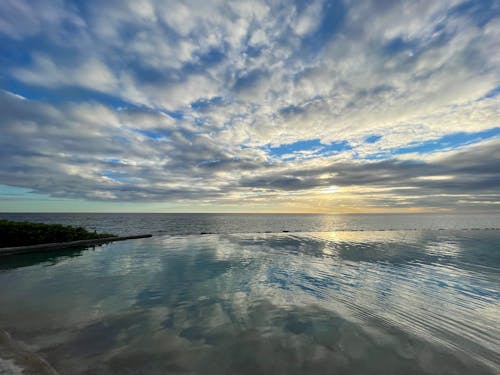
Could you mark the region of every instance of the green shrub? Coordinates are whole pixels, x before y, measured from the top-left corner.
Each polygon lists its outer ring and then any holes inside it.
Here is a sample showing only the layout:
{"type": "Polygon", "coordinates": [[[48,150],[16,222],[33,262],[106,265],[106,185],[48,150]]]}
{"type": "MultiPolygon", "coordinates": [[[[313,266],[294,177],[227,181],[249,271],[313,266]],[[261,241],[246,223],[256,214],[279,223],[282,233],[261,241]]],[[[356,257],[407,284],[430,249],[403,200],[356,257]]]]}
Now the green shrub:
{"type": "Polygon", "coordinates": [[[90,232],[81,227],[74,227],[57,224],[47,224],[23,222],[17,222],[5,220],[0,220],[0,247],[21,246],[48,243],[65,242],[72,241],[113,237],[114,235],[105,233],[99,234],[95,232],[90,232]]]}

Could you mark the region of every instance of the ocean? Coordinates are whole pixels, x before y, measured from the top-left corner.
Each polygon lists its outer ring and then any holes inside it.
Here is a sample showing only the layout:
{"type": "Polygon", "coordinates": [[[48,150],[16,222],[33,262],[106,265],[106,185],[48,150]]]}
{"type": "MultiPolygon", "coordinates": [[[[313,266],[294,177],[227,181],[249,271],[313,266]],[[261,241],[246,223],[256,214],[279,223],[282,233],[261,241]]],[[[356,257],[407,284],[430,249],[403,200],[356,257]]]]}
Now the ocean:
{"type": "Polygon", "coordinates": [[[0,219],[48,223],[56,223],[75,226],[82,226],[88,229],[120,235],[150,233],[154,235],[228,234],[233,233],[258,233],[303,232],[356,231],[391,230],[432,230],[453,229],[464,230],[487,229],[500,229],[500,215],[496,214],[409,214],[344,214],[340,215],[326,214],[245,214],[180,213],[176,214],[105,213],[0,213],[0,219]]]}
{"type": "Polygon", "coordinates": [[[225,214],[0,214],[1,218],[83,226],[89,229],[120,234],[153,233],[152,238],[120,242],[94,247],[0,258],[0,373],[125,374],[203,373],[212,374],[500,374],[500,215],[313,215],[225,214]]]}

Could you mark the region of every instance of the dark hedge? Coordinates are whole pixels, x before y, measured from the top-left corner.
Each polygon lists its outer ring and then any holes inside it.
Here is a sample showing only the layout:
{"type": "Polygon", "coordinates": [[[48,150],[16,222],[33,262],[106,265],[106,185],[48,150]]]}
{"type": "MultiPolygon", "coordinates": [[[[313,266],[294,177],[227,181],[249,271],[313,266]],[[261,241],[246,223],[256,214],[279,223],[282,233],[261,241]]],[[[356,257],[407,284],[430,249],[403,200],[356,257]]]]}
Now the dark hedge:
{"type": "Polygon", "coordinates": [[[115,235],[104,233],[99,234],[95,232],[90,232],[81,227],[74,227],[57,224],[47,224],[23,222],[17,222],[5,220],[0,220],[0,247],[4,247],[23,246],[48,243],[66,242],[71,241],[112,237],[115,235]]]}

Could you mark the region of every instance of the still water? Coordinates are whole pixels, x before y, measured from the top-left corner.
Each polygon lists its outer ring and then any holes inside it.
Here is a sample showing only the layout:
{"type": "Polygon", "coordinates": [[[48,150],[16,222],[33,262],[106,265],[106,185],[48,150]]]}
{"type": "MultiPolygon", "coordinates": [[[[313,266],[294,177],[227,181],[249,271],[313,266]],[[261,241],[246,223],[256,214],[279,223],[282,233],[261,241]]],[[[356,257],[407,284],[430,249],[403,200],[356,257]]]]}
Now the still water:
{"type": "Polygon", "coordinates": [[[164,235],[60,253],[0,258],[0,329],[11,334],[12,339],[0,337],[0,374],[35,368],[41,373],[80,374],[154,374],[177,373],[230,374],[365,374],[492,374],[500,372],[500,230],[424,230],[415,230],[278,233],[234,233],[199,235],[164,235]]]}

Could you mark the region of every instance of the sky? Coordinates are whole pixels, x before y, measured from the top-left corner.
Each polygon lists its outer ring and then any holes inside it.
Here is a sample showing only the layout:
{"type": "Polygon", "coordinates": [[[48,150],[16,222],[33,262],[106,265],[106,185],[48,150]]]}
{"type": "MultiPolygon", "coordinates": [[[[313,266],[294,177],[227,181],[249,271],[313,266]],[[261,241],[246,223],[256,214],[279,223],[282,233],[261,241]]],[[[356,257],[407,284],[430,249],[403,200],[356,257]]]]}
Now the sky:
{"type": "Polygon", "coordinates": [[[91,212],[315,212],[327,213],[390,212],[498,212],[500,207],[500,0],[381,1],[301,1],[135,0],[125,1],[1,0],[0,5],[0,211],[91,212]]]}

